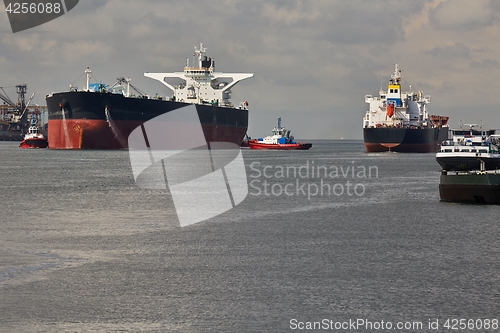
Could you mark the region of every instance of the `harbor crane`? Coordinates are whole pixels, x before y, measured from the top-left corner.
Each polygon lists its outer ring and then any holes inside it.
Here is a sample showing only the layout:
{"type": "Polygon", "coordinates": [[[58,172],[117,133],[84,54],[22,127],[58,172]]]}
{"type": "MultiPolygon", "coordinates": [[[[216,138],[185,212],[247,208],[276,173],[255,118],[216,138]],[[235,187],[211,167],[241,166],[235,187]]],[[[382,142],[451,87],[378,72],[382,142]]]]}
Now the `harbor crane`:
{"type": "Polygon", "coordinates": [[[15,86],[18,97],[17,102],[12,101],[4,89],[4,87],[0,87],[0,98],[5,104],[11,108],[7,113],[10,116],[6,119],[4,114],[4,118],[0,119],[0,125],[3,129],[8,131],[17,129],[21,130],[21,135],[23,135],[27,130],[29,126],[27,115],[28,106],[30,105],[35,93],[32,94],[27,103],[26,103],[25,99],[25,95],[27,91],[27,84],[21,84],[15,86]]]}

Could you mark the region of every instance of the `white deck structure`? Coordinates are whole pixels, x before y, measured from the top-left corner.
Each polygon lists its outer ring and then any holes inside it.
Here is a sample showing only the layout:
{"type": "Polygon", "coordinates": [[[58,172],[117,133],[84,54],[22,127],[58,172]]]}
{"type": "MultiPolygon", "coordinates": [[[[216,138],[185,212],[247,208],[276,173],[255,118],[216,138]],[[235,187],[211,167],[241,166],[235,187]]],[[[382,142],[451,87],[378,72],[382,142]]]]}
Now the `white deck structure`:
{"type": "Polygon", "coordinates": [[[431,95],[423,95],[422,91],[413,92],[410,85],[410,91],[403,92],[401,82],[402,75],[398,64],[395,64],[395,68],[388,85],[387,92],[381,89],[378,97],[370,95],[365,95],[365,102],[369,104],[369,109],[363,118],[363,127],[408,127],[412,126],[419,127],[430,127],[441,126],[442,119],[432,119],[427,110],[427,106],[431,101],[431,95]]]}
{"type": "MultiPolygon", "coordinates": [[[[253,73],[231,73],[215,72],[215,61],[203,55],[206,51],[201,42],[199,48],[195,46],[195,54],[198,59],[198,67],[189,67],[189,57],[186,61],[186,65],[183,72],[159,73],[144,73],[145,76],[159,81],[173,91],[172,100],[189,103],[198,104],[210,104],[223,107],[234,107],[230,100],[231,88],[235,86],[238,82],[253,76],[253,73]],[[175,78],[184,80],[184,82],[178,85],[174,85],[166,81],[167,78],[175,78]]],[[[238,107],[247,109],[248,104],[245,100],[238,107]]]]}

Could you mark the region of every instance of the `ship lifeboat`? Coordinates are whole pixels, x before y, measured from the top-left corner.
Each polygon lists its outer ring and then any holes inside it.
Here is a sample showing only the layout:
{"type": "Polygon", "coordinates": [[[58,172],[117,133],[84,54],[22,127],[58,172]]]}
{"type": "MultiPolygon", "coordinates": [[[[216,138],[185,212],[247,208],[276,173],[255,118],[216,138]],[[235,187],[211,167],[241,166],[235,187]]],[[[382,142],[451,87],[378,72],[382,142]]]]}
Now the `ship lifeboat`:
{"type": "Polygon", "coordinates": [[[394,115],[395,105],[391,103],[387,107],[387,116],[390,118],[394,115]]]}

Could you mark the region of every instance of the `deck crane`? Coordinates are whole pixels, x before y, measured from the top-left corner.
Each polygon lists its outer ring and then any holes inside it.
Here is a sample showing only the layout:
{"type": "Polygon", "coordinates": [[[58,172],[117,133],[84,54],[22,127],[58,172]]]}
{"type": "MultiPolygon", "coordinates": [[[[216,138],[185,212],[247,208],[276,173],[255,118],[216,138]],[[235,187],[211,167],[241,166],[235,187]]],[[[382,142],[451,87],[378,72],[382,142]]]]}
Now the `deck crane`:
{"type": "Polygon", "coordinates": [[[126,87],[125,97],[130,97],[130,88],[131,88],[141,96],[144,97],[147,95],[139,89],[131,84],[131,78],[120,77],[116,79],[118,80],[108,89],[111,90],[120,85],[126,87]]]}

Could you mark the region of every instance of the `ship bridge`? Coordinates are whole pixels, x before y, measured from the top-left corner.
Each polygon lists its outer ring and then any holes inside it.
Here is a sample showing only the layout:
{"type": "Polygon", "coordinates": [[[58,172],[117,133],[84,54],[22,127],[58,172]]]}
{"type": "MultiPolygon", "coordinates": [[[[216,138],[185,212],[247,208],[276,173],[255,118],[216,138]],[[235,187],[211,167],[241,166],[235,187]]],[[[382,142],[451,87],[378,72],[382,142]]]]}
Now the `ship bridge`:
{"type": "Polygon", "coordinates": [[[391,77],[390,81],[388,85],[387,96],[386,94],[387,102],[390,103],[395,104],[396,107],[402,107],[401,92],[401,71],[398,64],[395,64],[395,70],[391,77]]]}
{"type": "Polygon", "coordinates": [[[186,61],[186,65],[183,72],[157,73],[145,73],[144,76],[157,80],[172,90],[173,94],[172,100],[183,102],[198,104],[210,104],[220,106],[233,107],[230,98],[231,88],[239,82],[248,78],[253,77],[253,73],[231,73],[215,72],[215,61],[203,55],[206,51],[201,42],[199,49],[195,45],[195,54],[198,58],[198,66],[189,66],[189,57],[186,61]],[[176,78],[185,81],[177,86],[167,82],[167,78],[176,78]]]}

